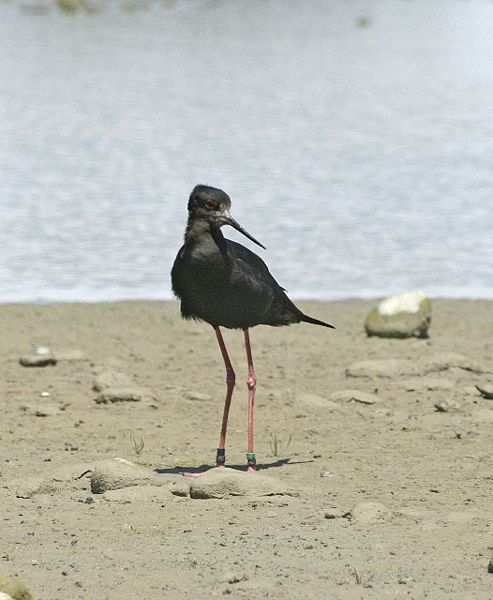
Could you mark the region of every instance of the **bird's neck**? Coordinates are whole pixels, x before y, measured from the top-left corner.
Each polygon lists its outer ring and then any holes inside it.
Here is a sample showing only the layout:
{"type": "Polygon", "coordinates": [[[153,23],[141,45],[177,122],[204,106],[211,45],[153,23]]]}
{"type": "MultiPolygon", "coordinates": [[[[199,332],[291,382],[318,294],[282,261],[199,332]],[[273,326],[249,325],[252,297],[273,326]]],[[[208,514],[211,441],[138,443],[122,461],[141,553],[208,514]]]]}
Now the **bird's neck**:
{"type": "Polygon", "coordinates": [[[189,219],[187,225],[185,233],[185,245],[206,245],[214,243],[222,253],[226,253],[226,242],[220,228],[213,226],[208,220],[202,219],[189,219]]]}

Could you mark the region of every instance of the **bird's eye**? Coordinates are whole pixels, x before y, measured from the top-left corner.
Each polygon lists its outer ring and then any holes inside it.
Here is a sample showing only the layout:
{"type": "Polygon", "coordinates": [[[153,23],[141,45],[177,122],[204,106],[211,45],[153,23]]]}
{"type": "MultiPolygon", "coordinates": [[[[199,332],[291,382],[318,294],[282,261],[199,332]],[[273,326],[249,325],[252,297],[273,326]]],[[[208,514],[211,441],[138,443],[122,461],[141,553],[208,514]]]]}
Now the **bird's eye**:
{"type": "Polygon", "coordinates": [[[211,200],[207,200],[205,203],[205,207],[208,209],[213,209],[215,207],[215,203],[211,200]]]}

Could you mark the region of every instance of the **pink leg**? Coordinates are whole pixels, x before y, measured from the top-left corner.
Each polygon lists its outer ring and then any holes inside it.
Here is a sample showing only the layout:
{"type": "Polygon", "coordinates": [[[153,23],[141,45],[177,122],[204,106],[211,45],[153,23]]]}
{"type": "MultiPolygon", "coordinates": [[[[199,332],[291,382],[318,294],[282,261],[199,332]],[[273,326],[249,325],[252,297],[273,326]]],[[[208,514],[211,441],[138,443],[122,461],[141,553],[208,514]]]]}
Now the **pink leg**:
{"type": "Polygon", "coordinates": [[[248,393],[248,443],[247,458],[248,472],[256,472],[256,462],[254,450],[254,406],[256,386],[256,377],[253,362],[249,334],[248,329],[244,330],[246,352],[248,365],[248,377],[247,381],[248,393]]]}
{"type": "Polygon", "coordinates": [[[235,374],[219,327],[214,327],[218,342],[226,369],[226,377],[227,389],[222,422],[219,445],[217,449],[216,458],[216,466],[224,466],[225,462],[225,447],[226,435],[229,412],[235,381],[235,374]]]}

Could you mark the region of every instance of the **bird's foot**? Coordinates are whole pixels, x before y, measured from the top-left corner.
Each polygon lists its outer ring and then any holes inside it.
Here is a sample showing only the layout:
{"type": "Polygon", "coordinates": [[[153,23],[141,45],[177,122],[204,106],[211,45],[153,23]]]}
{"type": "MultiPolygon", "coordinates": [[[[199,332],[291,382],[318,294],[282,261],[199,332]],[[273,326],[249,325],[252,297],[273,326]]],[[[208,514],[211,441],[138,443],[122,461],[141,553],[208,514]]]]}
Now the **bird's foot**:
{"type": "MultiPolygon", "coordinates": [[[[216,452],[216,468],[225,468],[225,448],[218,448],[216,452]]],[[[204,471],[194,472],[187,472],[182,475],[189,477],[199,477],[208,471],[209,469],[204,471]]]]}
{"type": "MultiPolygon", "coordinates": [[[[183,476],[188,477],[192,477],[196,478],[201,476],[205,474],[210,471],[213,467],[212,467],[203,471],[185,472],[184,471],[183,476]]],[[[223,465],[216,465],[216,468],[225,468],[225,466],[223,465]]]]}
{"type": "Polygon", "coordinates": [[[255,454],[252,452],[247,452],[247,472],[250,473],[255,473],[256,471],[256,461],[255,454]]]}

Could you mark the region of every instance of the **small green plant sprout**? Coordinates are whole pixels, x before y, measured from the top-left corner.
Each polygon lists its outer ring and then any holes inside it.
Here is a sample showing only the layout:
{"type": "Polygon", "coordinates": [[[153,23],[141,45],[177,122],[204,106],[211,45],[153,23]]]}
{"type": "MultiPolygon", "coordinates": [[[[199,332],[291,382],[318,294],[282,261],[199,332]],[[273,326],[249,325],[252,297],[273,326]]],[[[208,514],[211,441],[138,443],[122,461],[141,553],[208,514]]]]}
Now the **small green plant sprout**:
{"type": "Polygon", "coordinates": [[[133,432],[130,432],[130,439],[131,443],[136,455],[139,456],[141,455],[144,448],[144,439],[141,435],[136,437],[133,432]]]}
{"type": "Polygon", "coordinates": [[[286,442],[284,445],[281,438],[279,438],[277,434],[270,431],[269,433],[270,437],[270,441],[271,455],[275,457],[279,457],[287,451],[291,443],[292,439],[292,435],[290,433],[286,442]]]}
{"type": "Polygon", "coordinates": [[[362,578],[364,577],[358,573],[357,569],[353,567],[353,572],[355,579],[355,584],[360,585],[365,588],[371,588],[371,582],[374,578],[374,574],[373,574],[366,578],[362,578]]]}

